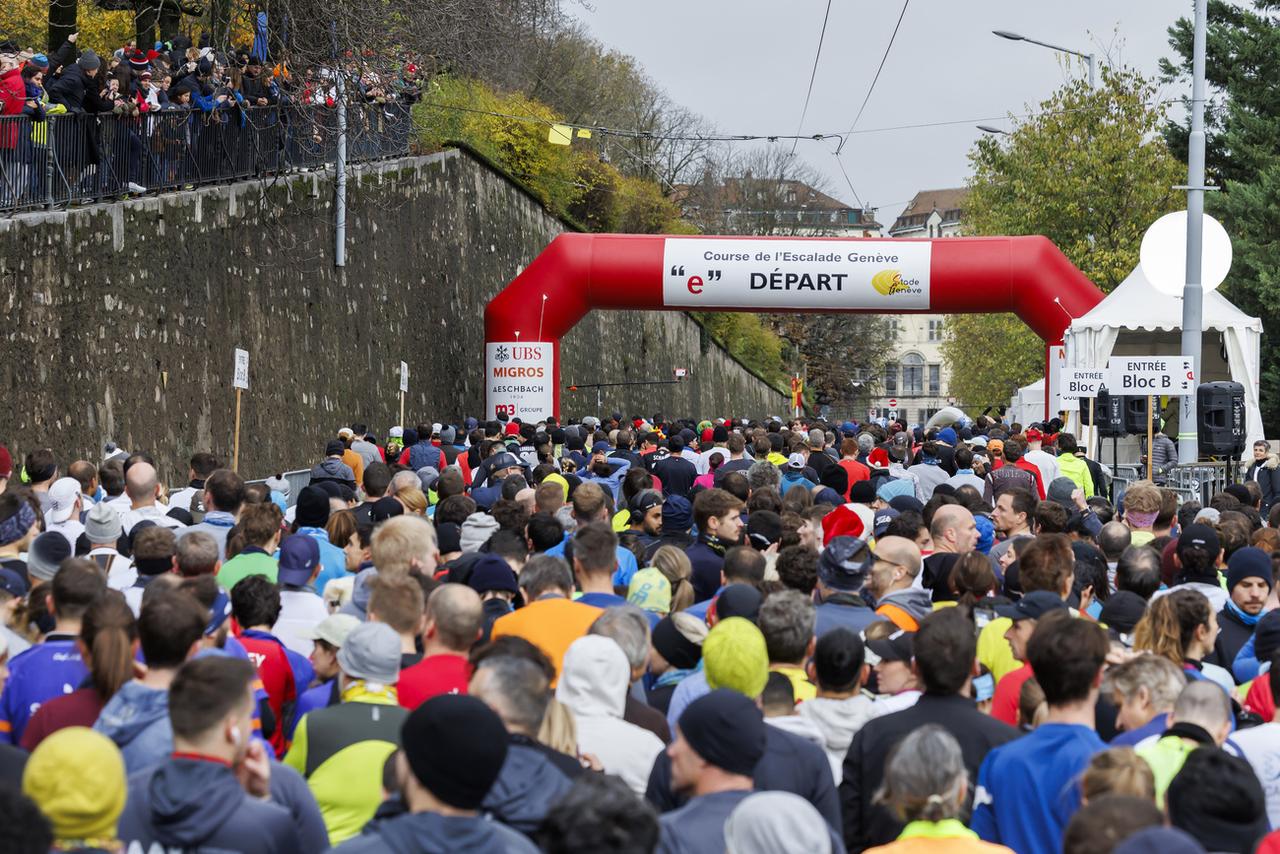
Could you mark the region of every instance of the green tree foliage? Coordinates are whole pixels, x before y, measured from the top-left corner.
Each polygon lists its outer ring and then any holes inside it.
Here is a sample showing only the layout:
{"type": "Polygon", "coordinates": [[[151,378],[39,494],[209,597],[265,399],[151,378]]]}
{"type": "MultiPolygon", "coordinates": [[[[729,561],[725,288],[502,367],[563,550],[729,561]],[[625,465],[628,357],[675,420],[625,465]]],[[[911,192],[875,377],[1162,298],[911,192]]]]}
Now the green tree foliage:
{"type": "MultiPolygon", "coordinates": [[[[1102,68],[1096,90],[1080,79],[1067,84],[1035,108],[1006,138],[981,138],[969,155],[973,170],[963,218],[966,235],[1045,235],[1102,290],[1110,291],[1136,267],[1142,235],[1154,219],[1180,206],[1178,193],[1172,189],[1185,175],[1159,133],[1166,116],[1155,86],[1134,70],[1102,68]]],[[[969,315],[950,318],[943,352],[951,373],[951,391],[965,405],[978,407],[1007,402],[1017,388],[1044,374],[1044,346],[1040,339],[1013,315],[969,315]]]]}
{"type": "Polygon", "coordinates": [[[788,375],[783,357],[783,341],[765,326],[758,315],[740,312],[691,312],[690,314],[706,328],[709,334],[721,344],[736,359],[754,370],[768,381],[780,387],[785,383],[788,375]]]}
{"type": "MultiPolygon", "coordinates": [[[[1280,104],[1275,83],[1280,77],[1280,27],[1274,2],[1255,1],[1252,9],[1214,0],[1208,6],[1206,79],[1218,93],[1206,115],[1206,178],[1223,189],[1206,195],[1206,210],[1222,222],[1233,242],[1233,266],[1220,291],[1243,310],[1270,322],[1280,311],[1280,148],[1280,104]]],[[[1178,58],[1162,64],[1167,77],[1187,80],[1191,66],[1192,21],[1181,19],[1170,30],[1170,42],[1178,58]]],[[[1260,381],[1263,389],[1275,389],[1280,382],[1280,343],[1274,334],[1262,336],[1260,381]]],[[[1280,396],[1263,393],[1261,401],[1263,422],[1269,433],[1280,428],[1280,396]]],[[[1185,154],[1189,127],[1170,123],[1165,132],[1172,149],[1185,154]]]]}

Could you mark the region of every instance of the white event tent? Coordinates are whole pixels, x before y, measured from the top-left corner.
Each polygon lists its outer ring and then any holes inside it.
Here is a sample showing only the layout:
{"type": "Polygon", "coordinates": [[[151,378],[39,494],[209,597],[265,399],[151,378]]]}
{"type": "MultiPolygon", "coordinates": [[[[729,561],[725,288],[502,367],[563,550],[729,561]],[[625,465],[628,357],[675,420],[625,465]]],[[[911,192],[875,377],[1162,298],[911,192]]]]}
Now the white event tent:
{"type": "MultiPolygon", "coordinates": [[[[1066,368],[1104,370],[1111,355],[1176,355],[1180,353],[1182,314],[1182,299],[1159,292],[1144,276],[1140,265],[1114,290],[1087,314],[1073,320],[1064,336],[1066,368]]],[[[1244,386],[1246,414],[1246,447],[1264,436],[1259,404],[1261,320],[1244,313],[1215,290],[1204,293],[1201,382],[1232,380],[1244,386]]]]}

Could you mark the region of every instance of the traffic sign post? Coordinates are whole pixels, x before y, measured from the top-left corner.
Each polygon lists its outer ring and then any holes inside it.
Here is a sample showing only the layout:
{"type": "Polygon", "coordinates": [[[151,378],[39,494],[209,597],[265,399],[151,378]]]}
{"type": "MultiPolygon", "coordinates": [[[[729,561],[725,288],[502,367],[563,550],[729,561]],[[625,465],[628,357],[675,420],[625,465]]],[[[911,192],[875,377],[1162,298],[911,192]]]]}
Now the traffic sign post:
{"type": "Polygon", "coordinates": [[[400,363],[400,381],[399,385],[400,395],[400,419],[398,423],[403,427],[404,421],[405,397],[408,390],[409,376],[409,369],[407,364],[403,359],[400,363]]]}
{"type": "Polygon", "coordinates": [[[241,415],[241,399],[242,391],[249,388],[249,355],[248,351],[236,348],[235,353],[233,380],[236,395],[235,406],[233,450],[233,471],[238,473],[238,463],[240,439],[241,415]]]}

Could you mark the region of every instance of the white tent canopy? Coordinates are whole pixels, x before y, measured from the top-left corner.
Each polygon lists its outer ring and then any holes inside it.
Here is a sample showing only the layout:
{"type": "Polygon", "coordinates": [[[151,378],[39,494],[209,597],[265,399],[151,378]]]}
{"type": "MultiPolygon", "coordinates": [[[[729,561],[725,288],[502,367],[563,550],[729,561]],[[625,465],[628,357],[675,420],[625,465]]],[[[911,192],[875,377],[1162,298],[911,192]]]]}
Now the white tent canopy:
{"type": "MultiPolygon", "coordinates": [[[[1182,299],[1161,293],[1150,284],[1138,267],[1114,291],[1084,316],[1074,319],[1064,336],[1066,367],[1080,369],[1104,369],[1111,355],[1177,355],[1180,351],[1182,299]]],[[[1247,445],[1264,437],[1259,405],[1261,320],[1245,314],[1216,290],[1204,294],[1203,315],[1204,341],[1202,349],[1201,382],[1232,380],[1241,384],[1245,392],[1247,445]]]]}

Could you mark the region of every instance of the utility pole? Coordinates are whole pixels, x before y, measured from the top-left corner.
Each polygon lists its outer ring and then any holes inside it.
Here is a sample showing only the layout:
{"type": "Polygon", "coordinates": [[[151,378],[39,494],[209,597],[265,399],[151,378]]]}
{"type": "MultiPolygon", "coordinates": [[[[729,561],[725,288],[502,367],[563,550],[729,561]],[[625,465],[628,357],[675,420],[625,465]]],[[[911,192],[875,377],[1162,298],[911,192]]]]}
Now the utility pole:
{"type": "Polygon", "coordinates": [[[1199,458],[1198,443],[1197,387],[1200,381],[1203,311],[1202,262],[1205,183],[1205,134],[1204,130],[1207,0],[1194,0],[1194,17],[1191,128],[1188,148],[1187,201],[1186,278],[1183,296],[1181,355],[1192,360],[1194,375],[1192,386],[1181,399],[1179,411],[1178,450],[1178,464],[1194,464],[1199,458]]]}

